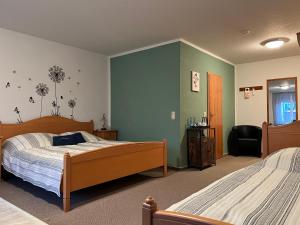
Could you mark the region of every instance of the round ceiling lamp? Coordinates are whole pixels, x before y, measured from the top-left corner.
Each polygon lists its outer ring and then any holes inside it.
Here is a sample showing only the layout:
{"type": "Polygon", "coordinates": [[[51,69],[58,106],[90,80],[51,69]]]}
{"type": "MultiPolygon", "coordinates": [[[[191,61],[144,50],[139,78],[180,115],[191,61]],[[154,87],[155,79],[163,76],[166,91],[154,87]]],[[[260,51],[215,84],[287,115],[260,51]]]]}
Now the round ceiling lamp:
{"type": "Polygon", "coordinates": [[[289,39],[287,38],[271,38],[273,39],[269,39],[262,42],[261,45],[266,47],[270,49],[274,49],[282,47],[283,45],[289,41],[289,39]]]}

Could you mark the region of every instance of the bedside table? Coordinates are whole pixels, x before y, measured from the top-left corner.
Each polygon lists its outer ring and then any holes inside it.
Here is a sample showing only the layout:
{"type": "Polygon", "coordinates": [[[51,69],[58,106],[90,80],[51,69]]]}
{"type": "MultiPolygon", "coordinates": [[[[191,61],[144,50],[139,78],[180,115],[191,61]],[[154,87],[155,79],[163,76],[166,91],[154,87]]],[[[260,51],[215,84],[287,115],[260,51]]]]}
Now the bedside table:
{"type": "Polygon", "coordinates": [[[116,130],[96,130],[94,131],[94,135],[95,135],[101,138],[108,140],[114,140],[116,141],[118,137],[118,131],[116,130]]]}

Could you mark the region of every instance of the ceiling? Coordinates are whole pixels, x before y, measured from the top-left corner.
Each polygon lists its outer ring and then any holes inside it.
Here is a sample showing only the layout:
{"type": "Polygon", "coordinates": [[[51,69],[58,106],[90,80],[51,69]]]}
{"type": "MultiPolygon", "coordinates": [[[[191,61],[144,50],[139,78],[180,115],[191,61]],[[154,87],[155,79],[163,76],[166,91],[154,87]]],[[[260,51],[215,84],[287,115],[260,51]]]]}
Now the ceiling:
{"type": "Polygon", "coordinates": [[[0,27],[32,35],[104,54],[110,55],[178,38],[182,38],[227,60],[236,64],[289,56],[300,55],[300,49],[296,40],[296,33],[300,31],[300,0],[294,0],[155,0],[42,0],[0,0],[0,27]],[[287,37],[291,39],[282,49],[270,50],[261,46],[260,42],[266,39],[280,36],[287,37]],[[252,31],[247,35],[243,34],[246,29],[252,31]]]}

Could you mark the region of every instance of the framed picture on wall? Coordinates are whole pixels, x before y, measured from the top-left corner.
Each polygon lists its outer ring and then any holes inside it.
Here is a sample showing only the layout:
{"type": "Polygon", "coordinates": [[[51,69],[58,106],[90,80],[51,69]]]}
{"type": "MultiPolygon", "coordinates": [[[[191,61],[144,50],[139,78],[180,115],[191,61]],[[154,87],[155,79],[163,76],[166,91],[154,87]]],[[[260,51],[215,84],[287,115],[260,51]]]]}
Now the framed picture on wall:
{"type": "Polygon", "coordinates": [[[198,72],[192,71],[191,76],[192,85],[191,83],[192,89],[192,91],[197,92],[201,91],[200,90],[200,73],[198,72]]]}

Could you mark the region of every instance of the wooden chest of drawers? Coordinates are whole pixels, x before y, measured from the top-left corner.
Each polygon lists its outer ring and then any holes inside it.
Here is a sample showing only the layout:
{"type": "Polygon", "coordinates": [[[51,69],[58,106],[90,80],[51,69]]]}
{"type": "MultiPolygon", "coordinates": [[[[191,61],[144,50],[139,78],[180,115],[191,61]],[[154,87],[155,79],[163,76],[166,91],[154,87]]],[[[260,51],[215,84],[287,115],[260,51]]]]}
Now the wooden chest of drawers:
{"type": "Polygon", "coordinates": [[[202,169],[216,164],[215,151],[215,139],[213,135],[210,135],[211,129],[209,128],[205,128],[207,130],[205,135],[204,128],[190,128],[187,131],[187,137],[188,159],[188,163],[189,167],[194,167],[202,169]]]}
{"type": "Polygon", "coordinates": [[[118,131],[116,130],[96,130],[95,132],[94,130],[94,134],[97,136],[107,140],[117,140],[118,138],[118,131]]]}

